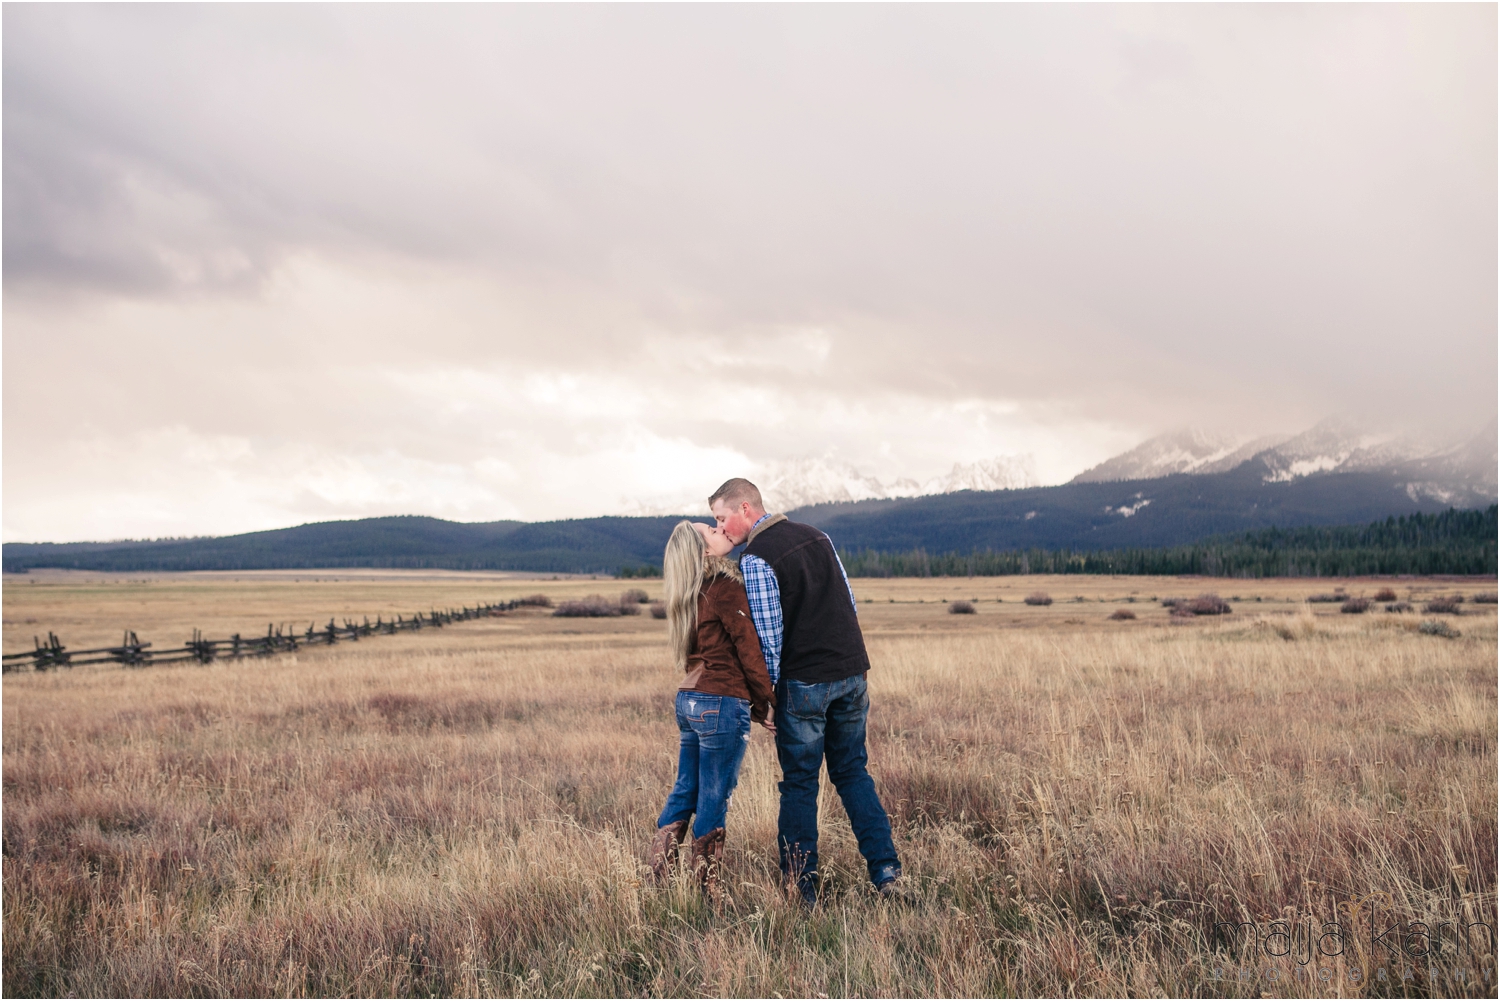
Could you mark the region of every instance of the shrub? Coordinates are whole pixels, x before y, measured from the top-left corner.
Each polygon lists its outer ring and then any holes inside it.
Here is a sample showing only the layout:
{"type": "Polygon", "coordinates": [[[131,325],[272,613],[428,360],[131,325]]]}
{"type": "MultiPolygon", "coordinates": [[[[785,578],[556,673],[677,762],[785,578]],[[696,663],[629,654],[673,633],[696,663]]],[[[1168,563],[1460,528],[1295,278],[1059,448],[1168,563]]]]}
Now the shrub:
{"type": "Polygon", "coordinates": [[[521,606],[540,607],[552,607],[553,603],[549,597],[543,594],[534,594],[517,600],[517,604],[521,606]]]}
{"type": "Polygon", "coordinates": [[[650,604],[650,614],[653,619],[664,620],[667,616],[667,611],[663,602],[657,601],[650,604]]]}
{"type": "Polygon", "coordinates": [[[1385,611],[1389,613],[1408,613],[1413,611],[1413,604],[1403,601],[1399,601],[1385,605],[1385,611]]]}
{"type": "Polygon", "coordinates": [[[1050,596],[1043,592],[1034,592],[1025,597],[1024,604],[1035,606],[1048,606],[1053,603],[1050,596]]]}
{"type": "Polygon", "coordinates": [[[1133,611],[1126,609],[1116,609],[1109,617],[1110,620],[1116,621],[1135,620],[1137,617],[1133,611]]]}
{"type": "Polygon", "coordinates": [[[1340,611],[1345,614],[1362,614],[1369,610],[1372,603],[1369,599],[1361,597],[1356,597],[1349,599],[1342,604],[1340,611]]]}
{"type": "Polygon", "coordinates": [[[1425,635],[1433,635],[1451,639],[1457,638],[1462,635],[1458,630],[1443,622],[1435,620],[1427,620],[1420,623],[1418,627],[1418,633],[1425,635]]]}
{"type": "Polygon", "coordinates": [[[964,614],[969,615],[976,614],[976,608],[971,602],[964,600],[953,601],[949,606],[948,611],[951,614],[964,614]]]}
{"type": "Polygon", "coordinates": [[[619,614],[625,616],[636,616],[640,614],[641,606],[639,602],[631,601],[621,601],[619,604],[619,614]]]}
{"type": "Polygon", "coordinates": [[[1213,615],[1228,614],[1232,612],[1231,606],[1216,594],[1206,593],[1178,606],[1193,615],[1213,615]]]}
{"type": "Polygon", "coordinates": [[[620,601],[622,605],[629,603],[646,604],[651,600],[649,596],[644,590],[638,589],[630,589],[621,594],[620,601]]]}
{"type": "Polygon", "coordinates": [[[1426,604],[1422,610],[1427,614],[1448,614],[1457,615],[1462,614],[1458,604],[1450,598],[1436,598],[1426,604]]]}
{"type": "Polygon", "coordinates": [[[585,598],[565,601],[559,604],[552,614],[558,617],[614,617],[624,614],[620,603],[601,595],[592,595],[585,598]]]}
{"type": "Polygon", "coordinates": [[[1184,599],[1173,597],[1161,599],[1161,605],[1166,608],[1174,608],[1183,603],[1184,599]]]}
{"type": "Polygon", "coordinates": [[[1309,603],[1341,603],[1346,600],[1347,594],[1337,593],[1323,593],[1311,595],[1304,600],[1309,603]]]}
{"type": "Polygon", "coordinates": [[[1497,604],[1497,596],[1496,592],[1481,592],[1473,595],[1471,601],[1476,604],[1497,604]]]}
{"type": "Polygon", "coordinates": [[[1393,589],[1387,587],[1381,589],[1376,592],[1373,598],[1374,602],[1393,602],[1399,598],[1393,589]]]}

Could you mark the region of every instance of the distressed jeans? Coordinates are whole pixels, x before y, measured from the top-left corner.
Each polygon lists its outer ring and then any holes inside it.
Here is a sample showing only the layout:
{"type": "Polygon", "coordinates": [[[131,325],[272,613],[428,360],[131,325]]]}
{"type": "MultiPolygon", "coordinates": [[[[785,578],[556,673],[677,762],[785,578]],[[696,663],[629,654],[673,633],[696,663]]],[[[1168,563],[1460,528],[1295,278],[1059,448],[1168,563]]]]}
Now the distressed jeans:
{"type": "Polygon", "coordinates": [[[869,704],[865,674],[834,682],[809,684],[784,679],[776,686],[776,745],[782,772],[778,835],[782,871],[804,888],[814,885],[818,866],[817,804],[820,766],[826,755],[830,778],[843,803],[873,884],[880,885],[900,875],[900,864],[893,842],[890,823],[867,770],[866,721],[869,704]]]}
{"type": "Polygon", "coordinates": [[[741,764],[748,744],[751,720],[749,703],[745,699],[680,690],[676,698],[676,717],[680,732],[679,764],[676,782],[657,823],[659,828],[694,816],[693,837],[698,838],[724,826],[729,802],[737,783],[741,764]]]}

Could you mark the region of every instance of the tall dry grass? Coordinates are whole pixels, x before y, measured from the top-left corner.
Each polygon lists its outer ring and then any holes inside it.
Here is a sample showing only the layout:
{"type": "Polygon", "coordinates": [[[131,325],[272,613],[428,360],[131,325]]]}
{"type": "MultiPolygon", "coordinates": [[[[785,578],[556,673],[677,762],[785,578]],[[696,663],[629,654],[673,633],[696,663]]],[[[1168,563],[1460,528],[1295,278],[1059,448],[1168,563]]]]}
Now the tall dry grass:
{"type": "Polygon", "coordinates": [[[249,664],[8,676],[4,683],[4,991],[9,995],[1001,996],[1006,995],[1494,995],[1493,945],[1423,963],[1368,947],[1370,894],[1378,894],[1377,934],[1396,921],[1495,923],[1496,632],[1494,616],[1465,618],[1461,640],[1418,635],[1395,617],[1251,616],[1148,629],[1141,623],[1001,629],[969,616],[963,632],[879,632],[879,605],[864,610],[872,655],[871,768],[892,816],[909,883],[905,901],[874,898],[836,796],[824,802],[825,904],[807,916],[779,894],[774,851],[777,773],[769,738],[756,731],[728,822],[732,899],[717,913],[683,885],[654,889],[643,882],[644,847],[675,771],[674,679],[658,634],[544,635],[550,616],[390,639],[249,664]],[[1294,937],[1334,920],[1357,932],[1339,957],[1275,958],[1243,944],[1222,923],[1254,922],[1264,935],[1279,918],[1294,937]]]}

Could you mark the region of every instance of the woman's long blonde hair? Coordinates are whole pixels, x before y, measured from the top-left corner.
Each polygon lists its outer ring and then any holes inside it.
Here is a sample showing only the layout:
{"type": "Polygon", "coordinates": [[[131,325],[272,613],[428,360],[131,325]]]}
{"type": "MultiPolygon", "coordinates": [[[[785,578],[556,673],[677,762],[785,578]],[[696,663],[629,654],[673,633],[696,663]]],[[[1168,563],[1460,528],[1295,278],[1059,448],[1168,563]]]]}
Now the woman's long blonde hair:
{"type": "Polygon", "coordinates": [[[674,529],[666,546],[663,562],[664,592],[670,643],[678,669],[684,669],[695,638],[698,595],[703,583],[706,549],[703,539],[688,520],[682,520],[674,529]]]}

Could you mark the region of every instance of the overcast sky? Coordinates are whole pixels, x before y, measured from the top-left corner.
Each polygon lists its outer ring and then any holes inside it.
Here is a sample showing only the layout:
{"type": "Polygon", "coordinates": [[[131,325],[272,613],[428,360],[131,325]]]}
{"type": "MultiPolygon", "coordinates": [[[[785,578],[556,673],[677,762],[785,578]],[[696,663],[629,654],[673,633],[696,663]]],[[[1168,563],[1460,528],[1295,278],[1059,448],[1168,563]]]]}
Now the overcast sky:
{"type": "Polygon", "coordinates": [[[725,478],[799,456],[828,456],[884,479],[935,476],[958,462],[1030,453],[1043,480],[1057,483],[1155,433],[1190,424],[1250,434],[1299,430],[1330,413],[1369,413],[1395,425],[1437,421],[1470,431],[1496,419],[1496,9],[1494,5],[762,6],[8,5],[3,8],[4,540],[42,541],[227,533],[344,517],[411,512],[467,520],[585,516],[703,496],[725,478]]]}

